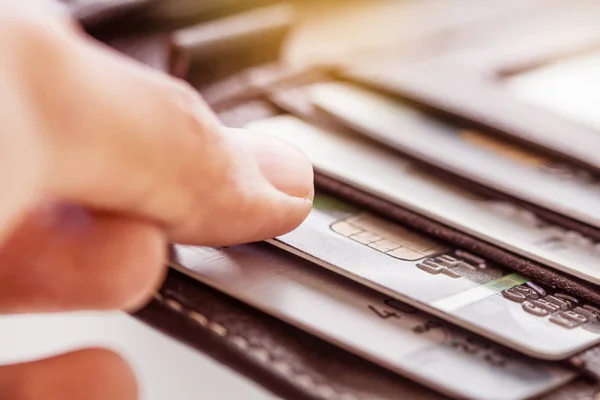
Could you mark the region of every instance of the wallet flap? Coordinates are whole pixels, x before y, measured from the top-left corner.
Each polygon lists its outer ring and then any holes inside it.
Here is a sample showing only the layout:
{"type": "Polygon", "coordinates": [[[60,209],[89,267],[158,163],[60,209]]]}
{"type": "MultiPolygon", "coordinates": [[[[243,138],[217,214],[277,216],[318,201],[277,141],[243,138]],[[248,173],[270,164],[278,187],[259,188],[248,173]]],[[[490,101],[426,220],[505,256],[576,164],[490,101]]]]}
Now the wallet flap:
{"type": "Polygon", "coordinates": [[[175,271],[170,271],[165,283],[150,305],[137,313],[136,317],[182,340],[251,378],[285,399],[353,400],[372,399],[390,400],[400,398],[418,400],[442,400],[444,397],[291,326],[254,309],[175,271]]]}

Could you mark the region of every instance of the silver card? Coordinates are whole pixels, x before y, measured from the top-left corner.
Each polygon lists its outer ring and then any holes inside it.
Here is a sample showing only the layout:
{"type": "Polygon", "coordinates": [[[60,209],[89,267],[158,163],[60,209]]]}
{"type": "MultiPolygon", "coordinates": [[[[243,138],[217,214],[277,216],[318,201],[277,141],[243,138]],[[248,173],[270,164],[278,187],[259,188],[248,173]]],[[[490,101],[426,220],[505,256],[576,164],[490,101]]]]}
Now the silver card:
{"type": "Polygon", "coordinates": [[[338,82],[331,82],[310,86],[305,89],[315,105],[357,131],[436,167],[546,209],[600,228],[600,182],[588,172],[501,140],[493,136],[463,129],[415,109],[392,98],[354,85],[338,82]]]}
{"type": "Polygon", "coordinates": [[[314,208],[307,220],[296,230],[277,239],[274,244],[324,267],[341,274],[418,308],[533,357],[554,360],[564,359],[600,342],[600,311],[567,294],[550,290],[508,270],[467,252],[431,239],[412,230],[352,207],[332,197],[316,196],[314,208]]]}
{"type": "Polygon", "coordinates": [[[234,297],[300,328],[389,369],[453,397],[471,399],[510,400],[530,398],[562,385],[571,380],[576,374],[553,363],[536,360],[523,356],[454,327],[405,304],[324,270],[317,266],[264,244],[217,249],[175,245],[173,264],[177,269],[234,297]]]}
{"type": "Polygon", "coordinates": [[[275,135],[297,146],[307,153],[318,172],[365,191],[377,197],[387,200],[470,235],[530,259],[596,284],[600,284],[600,245],[577,232],[568,231],[540,220],[533,214],[510,203],[481,196],[437,178],[395,152],[364,138],[318,128],[291,116],[280,116],[251,123],[250,128],[275,135]]]}

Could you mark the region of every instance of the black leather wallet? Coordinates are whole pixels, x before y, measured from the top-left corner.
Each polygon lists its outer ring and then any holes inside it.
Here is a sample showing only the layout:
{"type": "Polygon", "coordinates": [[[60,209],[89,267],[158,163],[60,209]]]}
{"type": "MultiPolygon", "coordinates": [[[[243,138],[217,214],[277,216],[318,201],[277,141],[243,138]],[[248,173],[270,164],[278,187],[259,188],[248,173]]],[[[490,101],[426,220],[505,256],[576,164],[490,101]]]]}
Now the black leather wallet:
{"type": "MultiPolygon", "coordinates": [[[[270,316],[175,271],[170,271],[160,291],[148,305],[133,315],[151,326],[189,344],[259,383],[272,392],[286,399],[337,400],[374,399],[441,399],[445,397],[270,316]]],[[[115,4],[93,9],[74,2],[75,15],[79,16],[90,33],[126,54],[159,70],[188,79],[204,95],[226,125],[241,126],[251,121],[291,111],[318,124],[330,124],[327,119],[301,107],[300,100],[281,96],[282,90],[314,81],[332,79],[332,69],[326,66],[297,69],[278,63],[278,54],[294,18],[281,20],[272,16],[282,16],[282,8],[255,10],[222,20],[210,20],[211,27],[224,30],[224,35],[202,34],[202,25],[187,30],[197,35],[195,43],[181,46],[181,31],[173,32],[169,30],[125,32],[114,27],[126,24],[127,18],[138,12],[147,12],[150,1],[132,1],[125,5],[115,4]],[[253,28],[224,41],[229,29],[239,33],[234,21],[244,21],[244,17],[254,20],[253,28]]],[[[539,280],[550,287],[563,290],[600,305],[600,291],[594,286],[516,256],[323,175],[317,174],[316,181],[318,187],[389,218],[409,226],[539,280]]],[[[542,398],[550,400],[595,398],[600,392],[596,383],[580,380],[542,398]]],[[[572,360],[577,366],[594,374],[598,358],[595,350],[572,360]]]]}

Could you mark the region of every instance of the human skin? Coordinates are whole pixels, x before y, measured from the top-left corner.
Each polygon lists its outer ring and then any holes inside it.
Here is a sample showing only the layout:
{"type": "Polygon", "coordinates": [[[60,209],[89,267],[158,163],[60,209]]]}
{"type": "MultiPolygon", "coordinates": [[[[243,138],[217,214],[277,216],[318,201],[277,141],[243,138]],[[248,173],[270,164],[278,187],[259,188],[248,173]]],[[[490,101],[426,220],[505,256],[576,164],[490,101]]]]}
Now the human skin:
{"type": "MultiPolygon", "coordinates": [[[[298,226],[310,211],[313,194],[313,173],[309,161],[299,150],[262,133],[225,129],[195,91],[184,83],[139,65],[84,36],[62,8],[49,1],[36,0],[0,0],[0,182],[3,192],[0,198],[0,313],[54,312],[80,310],[134,310],[145,303],[164,278],[168,242],[215,246],[257,241],[283,234],[298,226]]],[[[128,366],[119,356],[103,349],[89,349],[29,363],[0,367],[0,398],[6,400],[93,400],[97,399],[130,400],[137,399],[136,379],[128,366]]]]}

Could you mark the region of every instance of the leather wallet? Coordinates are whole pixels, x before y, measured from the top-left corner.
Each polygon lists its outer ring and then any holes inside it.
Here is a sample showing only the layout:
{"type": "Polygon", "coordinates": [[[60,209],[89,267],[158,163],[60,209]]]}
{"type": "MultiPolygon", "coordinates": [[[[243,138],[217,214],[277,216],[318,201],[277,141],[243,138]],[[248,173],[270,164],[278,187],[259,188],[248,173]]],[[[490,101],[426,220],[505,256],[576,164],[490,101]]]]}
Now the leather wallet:
{"type": "MultiPolygon", "coordinates": [[[[148,305],[133,315],[149,325],[183,341],[255,381],[282,398],[319,400],[394,399],[437,400],[445,397],[238,301],[210,287],[174,271],[170,271],[163,286],[148,305]]],[[[225,43],[221,35],[202,34],[202,26],[187,28],[187,32],[165,30],[123,33],[112,28],[137,12],[146,12],[149,2],[139,1],[123,6],[107,5],[106,9],[77,8],[82,6],[74,2],[74,9],[90,33],[122,52],[159,70],[188,79],[208,100],[227,126],[241,126],[251,121],[287,112],[297,113],[314,123],[328,125],[330,121],[311,110],[302,107],[301,100],[287,98],[281,94],[309,82],[332,79],[332,68],[328,66],[292,69],[278,61],[279,51],[293,20],[277,21],[268,17],[284,9],[253,10],[222,20],[209,21],[211,26],[234,31],[235,21],[244,21],[243,16],[255,19],[255,27],[225,43]],[[211,66],[217,71],[208,71],[211,66]]],[[[516,256],[323,175],[316,174],[317,187],[437,238],[454,244],[539,280],[551,287],[569,292],[600,305],[600,292],[594,286],[516,256]]],[[[548,400],[585,399],[598,397],[600,389],[595,383],[581,379],[542,398],[548,400]]],[[[571,361],[578,367],[594,373],[598,357],[594,350],[571,361]]]]}
{"type": "Polygon", "coordinates": [[[581,0],[576,3],[560,0],[540,3],[481,25],[473,26],[443,38],[431,39],[435,43],[442,43],[426,52],[420,51],[396,54],[388,49],[377,51],[369,57],[354,58],[344,62],[344,75],[414,101],[427,108],[475,128],[494,132],[522,145],[534,147],[566,159],[598,173],[597,153],[588,149],[595,149],[598,132],[591,127],[520,99],[510,91],[505,81],[519,74],[575,57],[596,53],[600,42],[600,27],[597,23],[600,7],[600,3],[593,0],[581,0]],[[569,140],[563,141],[565,131],[569,133],[569,140]]]}

